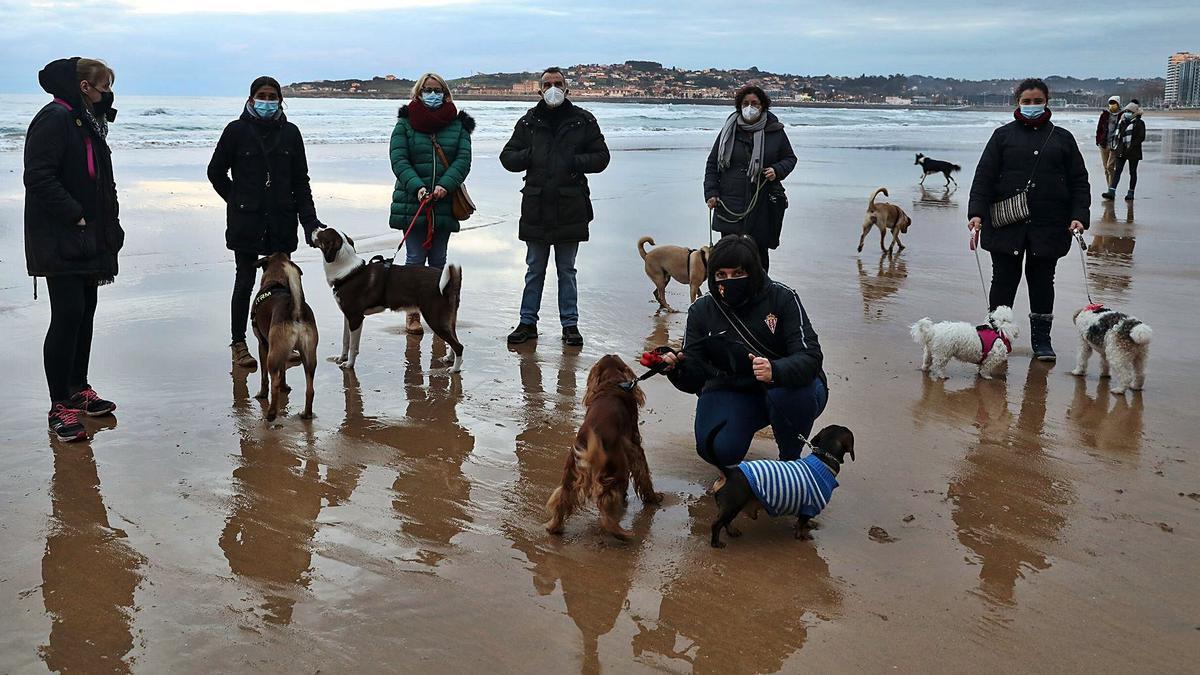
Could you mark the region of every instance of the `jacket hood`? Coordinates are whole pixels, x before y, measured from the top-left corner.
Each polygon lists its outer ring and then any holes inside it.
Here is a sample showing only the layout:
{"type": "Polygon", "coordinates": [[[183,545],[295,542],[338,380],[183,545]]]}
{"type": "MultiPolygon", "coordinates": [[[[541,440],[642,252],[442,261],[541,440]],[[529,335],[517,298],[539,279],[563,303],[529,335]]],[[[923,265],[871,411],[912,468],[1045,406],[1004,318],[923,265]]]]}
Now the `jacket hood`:
{"type": "Polygon", "coordinates": [[[81,57],[71,57],[50,62],[38,74],[39,83],[45,91],[55,97],[63,100],[76,109],[82,104],[82,93],[79,88],[79,80],[76,74],[77,64],[81,57]]]}
{"type": "MultiPolygon", "coordinates": [[[[468,134],[472,134],[476,126],[476,122],[473,117],[464,111],[460,110],[456,116],[468,134]]],[[[410,116],[408,103],[400,107],[398,111],[398,117],[406,119],[410,116]]]]}

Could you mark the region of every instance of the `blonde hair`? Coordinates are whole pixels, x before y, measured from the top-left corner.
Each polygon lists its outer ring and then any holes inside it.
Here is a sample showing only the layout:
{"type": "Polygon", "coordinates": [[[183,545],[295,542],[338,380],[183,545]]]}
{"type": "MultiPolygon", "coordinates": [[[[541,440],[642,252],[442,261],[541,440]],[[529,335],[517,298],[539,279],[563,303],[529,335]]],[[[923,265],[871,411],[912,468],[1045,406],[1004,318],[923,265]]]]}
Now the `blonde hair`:
{"type": "Polygon", "coordinates": [[[80,58],[77,63],[76,70],[76,78],[81,81],[85,80],[95,86],[99,86],[102,82],[102,78],[107,78],[110,85],[115,82],[115,72],[102,61],[88,58],[80,58]]]}
{"type": "Polygon", "coordinates": [[[411,91],[411,100],[416,101],[419,97],[423,86],[428,79],[432,79],[440,85],[444,92],[444,101],[448,102],[453,100],[452,94],[449,86],[443,77],[433,72],[427,72],[416,79],[411,91]]]}

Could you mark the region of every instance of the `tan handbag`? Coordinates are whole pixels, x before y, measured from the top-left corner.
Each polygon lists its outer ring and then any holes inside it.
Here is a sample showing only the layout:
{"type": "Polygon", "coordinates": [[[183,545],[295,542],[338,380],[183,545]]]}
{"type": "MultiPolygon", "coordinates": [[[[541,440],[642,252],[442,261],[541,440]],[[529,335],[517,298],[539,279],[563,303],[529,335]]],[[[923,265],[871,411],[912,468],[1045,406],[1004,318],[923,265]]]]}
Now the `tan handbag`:
{"type": "MultiPolygon", "coordinates": [[[[466,190],[465,184],[461,184],[454,192],[452,196],[452,214],[455,219],[459,221],[467,220],[476,210],[476,206],[466,190]]],[[[443,150],[434,135],[430,134],[430,139],[438,156],[444,167],[448,168],[450,164],[443,150]]]]}

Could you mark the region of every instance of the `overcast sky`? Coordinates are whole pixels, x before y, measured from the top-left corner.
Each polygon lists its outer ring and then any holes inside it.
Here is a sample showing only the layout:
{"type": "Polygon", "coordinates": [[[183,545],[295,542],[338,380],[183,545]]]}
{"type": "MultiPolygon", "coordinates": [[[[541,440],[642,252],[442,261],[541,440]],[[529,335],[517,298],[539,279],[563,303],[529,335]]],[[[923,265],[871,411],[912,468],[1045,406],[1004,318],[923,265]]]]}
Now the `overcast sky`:
{"type": "Polygon", "coordinates": [[[430,69],[452,78],[479,72],[531,70],[547,65],[646,59],[683,67],[751,67],[798,74],[923,74],[975,79],[1055,74],[1106,77],[1163,76],[1168,55],[1181,49],[1200,53],[1200,0],[1134,2],[1103,0],[974,3],[961,0],[907,0],[903,2],[748,0],[653,2],[629,0],[213,0],[197,3],[176,0],[0,0],[0,92],[37,92],[36,72],[48,61],[62,56],[83,55],[104,58],[118,73],[117,92],[240,95],[256,75],[271,74],[283,81],[350,78],[392,73],[410,77],[430,69]]]}

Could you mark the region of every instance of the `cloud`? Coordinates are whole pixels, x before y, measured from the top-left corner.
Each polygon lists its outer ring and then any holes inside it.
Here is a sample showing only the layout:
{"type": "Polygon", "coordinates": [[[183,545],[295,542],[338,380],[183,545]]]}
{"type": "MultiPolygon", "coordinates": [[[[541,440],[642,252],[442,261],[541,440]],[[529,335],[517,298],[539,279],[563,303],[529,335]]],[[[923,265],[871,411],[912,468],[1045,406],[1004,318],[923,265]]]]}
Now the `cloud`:
{"type": "MultiPolygon", "coordinates": [[[[173,0],[120,0],[119,4],[136,14],[164,14],[171,15],[194,14],[244,14],[269,15],[282,13],[303,14],[316,14],[370,12],[392,10],[426,9],[435,7],[442,8],[453,5],[468,5],[483,4],[485,0],[340,0],[334,3],[327,0],[211,0],[200,3],[186,3],[173,0]]],[[[53,4],[73,5],[73,1],[53,4]]]]}

